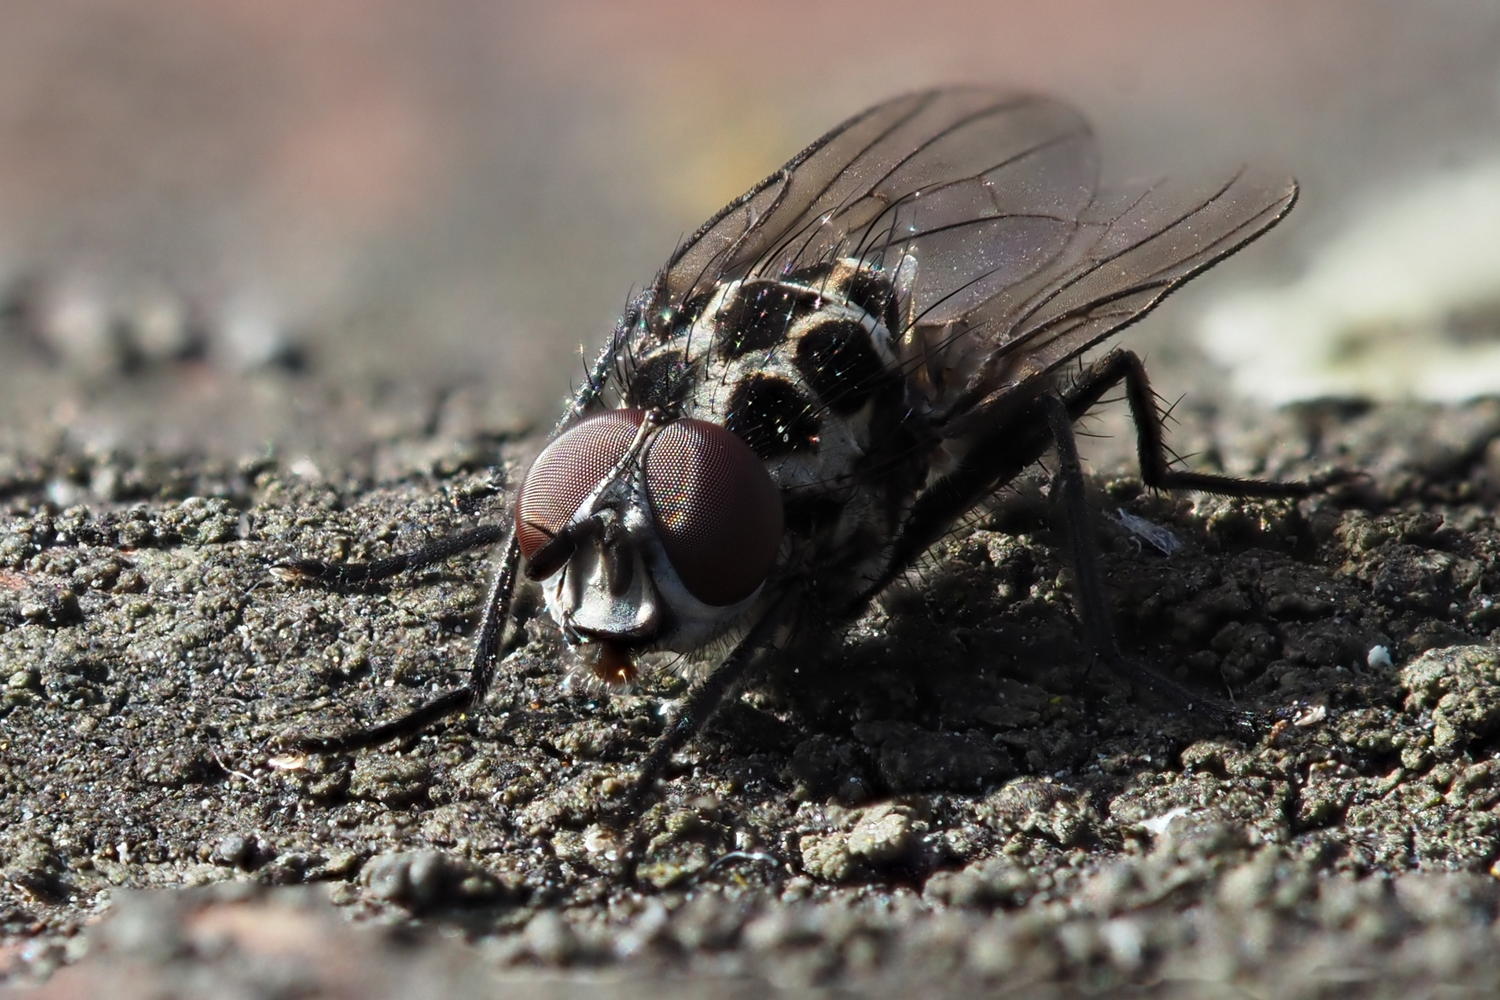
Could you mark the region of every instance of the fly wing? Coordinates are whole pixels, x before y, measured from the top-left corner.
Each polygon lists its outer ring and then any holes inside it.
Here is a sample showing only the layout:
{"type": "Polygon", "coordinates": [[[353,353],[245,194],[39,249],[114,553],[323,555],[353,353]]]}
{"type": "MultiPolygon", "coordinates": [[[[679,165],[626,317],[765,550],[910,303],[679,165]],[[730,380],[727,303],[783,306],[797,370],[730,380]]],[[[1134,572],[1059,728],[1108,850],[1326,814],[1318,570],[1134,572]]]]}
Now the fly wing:
{"type": "Polygon", "coordinates": [[[1118,192],[1097,197],[1081,216],[1073,238],[1048,271],[1009,286],[971,310],[946,315],[940,306],[914,318],[906,339],[928,358],[941,357],[947,373],[961,372],[962,390],[946,407],[952,419],[982,409],[984,401],[1044,374],[1141,318],[1181,284],[1256,238],[1285,216],[1295,202],[1298,187],[1290,178],[1242,169],[1214,183],[1162,181],[1133,192],[1118,192]]]}
{"type": "Polygon", "coordinates": [[[875,106],[838,126],[704,224],[673,256],[624,326],[693,311],[693,302],[725,281],[754,276],[779,279],[840,258],[853,258],[888,275],[899,297],[903,324],[895,333],[910,383],[923,396],[940,425],[982,413],[987,400],[1037,378],[1144,315],[1178,285],[1267,230],[1289,210],[1297,190],[1291,180],[1243,170],[1212,184],[1161,182],[1131,191],[1100,193],[1096,146],[1086,122],[1066,104],[1032,94],[951,87],[911,94],[875,106]]]}
{"type": "Polygon", "coordinates": [[[1048,268],[1076,234],[1078,218],[1093,201],[1098,176],[1094,141],[1085,121],[1067,105],[1035,95],[958,87],[915,93],[882,103],[841,124],[703,225],[676,253],[656,279],[653,306],[681,306],[722,281],[749,276],[781,277],[808,266],[850,256],[894,273],[904,259],[916,259],[922,271],[915,285],[924,301],[944,301],[957,311],[1048,268]]]}

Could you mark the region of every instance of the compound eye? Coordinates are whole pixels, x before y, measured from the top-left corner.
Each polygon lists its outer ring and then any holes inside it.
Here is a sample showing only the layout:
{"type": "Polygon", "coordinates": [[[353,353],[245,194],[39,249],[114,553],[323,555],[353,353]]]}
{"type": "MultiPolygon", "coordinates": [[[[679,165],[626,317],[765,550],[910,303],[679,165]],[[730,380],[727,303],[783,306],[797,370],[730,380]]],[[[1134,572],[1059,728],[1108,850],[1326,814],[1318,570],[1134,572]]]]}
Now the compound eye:
{"type": "Polygon", "coordinates": [[[710,606],[728,606],[748,597],[762,584],[774,564],[783,532],[783,510],[779,492],[759,458],[737,435],[718,424],[683,418],[666,426],[652,439],[644,460],[645,483],[657,532],[668,559],[691,595],[710,606]]]}
{"type": "Polygon", "coordinates": [[[566,430],[544,449],[530,468],[517,495],[515,521],[518,540],[523,555],[528,560],[565,527],[586,499],[618,464],[638,434],[645,412],[639,409],[608,410],[588,417],[566,430]]]}

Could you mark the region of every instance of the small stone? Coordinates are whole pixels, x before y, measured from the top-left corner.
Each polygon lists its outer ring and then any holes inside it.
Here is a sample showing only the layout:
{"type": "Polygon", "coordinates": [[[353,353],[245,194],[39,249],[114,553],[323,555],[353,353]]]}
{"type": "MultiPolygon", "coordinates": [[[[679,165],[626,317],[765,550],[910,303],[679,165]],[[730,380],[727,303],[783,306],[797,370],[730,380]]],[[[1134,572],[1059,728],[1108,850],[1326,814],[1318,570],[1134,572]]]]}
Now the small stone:
{"type": "Polygon", "coordinates": [[[555,965],[565,964],[579,952],[577,934],[558,912],[545,909],[530,920],[523,931],[523,939],[529,952],[538,960],[555,965]]]}
{"type": "Polygon", "coordinates": [[[848,835],[847,844],[849,853],[877,867],[885,866],[902,858],[914,848],[918,836],[909,807],[882,803],[867,810],[848,835]]]}

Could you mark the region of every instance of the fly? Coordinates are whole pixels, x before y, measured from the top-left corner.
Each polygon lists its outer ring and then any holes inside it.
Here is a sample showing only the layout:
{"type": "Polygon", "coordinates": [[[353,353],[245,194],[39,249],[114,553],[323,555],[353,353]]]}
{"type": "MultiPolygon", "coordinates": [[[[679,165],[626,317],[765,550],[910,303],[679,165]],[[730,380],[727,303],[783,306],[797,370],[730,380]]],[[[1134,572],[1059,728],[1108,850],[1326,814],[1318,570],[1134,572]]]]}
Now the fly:
{"type": "MultiPolygon", "coordinates": [[[[686,241],[625,313],[515,494],[512,529],[490,524],[372,564],[293,561],[281,573],[346,585],[372,581],[505,539],[474,644],[468,683],[387,723],[342,734],[299,738],[298,748],[325,753],[354,750],[415,733],[440,718],[478,706],[490,686],[521,577],[540,585],[550,616],[601,679],[613,683],[634,679],[640,656],[657,650],[691,654],[720,642],[730,651],[690,691],[643,761],[622,810],[632,818],[670,759],[730,694],[805,633],[841,629],[973,507],[1052,451],[1058,458],[1051,489],[1070,537],[1079,617],[1094,655],[1122,666],[1087,525],[1089,516],[1071,425],[1122,384],[1135,421],[1142,478],[1148,486],[1266,497],[1303,497],[1324,484],[1240,479],[1173,469],[1146,371],[1137,355],[1117,348],[1083,364],[1079,356],[1145,315],[1179,285],[1264,233],[1289,211],[1298,192],[1292,180],[1244,169],[1204,182],[1166,181],[1107,190],[1098,184],[1095,142],[1075,110],[1045,96],[955,87],[896,97],[840,124],[708,221],[686,241]]],[[[1192,697],[1165,678],[1134,668],[1143,684],[1187,705],[1192,697]]]]}

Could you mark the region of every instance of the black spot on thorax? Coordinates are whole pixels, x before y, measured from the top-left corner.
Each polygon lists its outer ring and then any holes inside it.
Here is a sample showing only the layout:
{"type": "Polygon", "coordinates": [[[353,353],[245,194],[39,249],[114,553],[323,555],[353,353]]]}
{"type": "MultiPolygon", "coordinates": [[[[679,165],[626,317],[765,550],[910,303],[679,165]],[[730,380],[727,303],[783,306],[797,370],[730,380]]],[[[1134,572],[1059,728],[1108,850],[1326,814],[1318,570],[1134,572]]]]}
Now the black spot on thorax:
{"type": "Polygon", "coordinates": [[[653,343],[660,344],[672,340],[697,321],[717,290],[716,285],[690,295],[680,306],[668,306],[655,310],[648,315],[644,324],[653,343]]]}
{"type": "Polygon", "coordinates": [[[769,351],[783,342],[789,329],[798,321],[816,311],[825,301],[820,292],[780,282],[765,280],[751,280],[743,283],[732,297],[721,306],[715,318],[716,330],[716,347],[722,357],[732,359],[753,351],[769,351]]]}
{"type": "Polygon", "coordinates": [[[827,292],[835,292],[838,290],[827,288],[830,277],[836,269],[836,265],[831,262],[822,262],[801,267],[786,273],[783,279],[788,283],[801,285],[827,292]]]}
{"type": "Polygon", "coordinates": [[[730,395],[724,425],[740,437],[764,460],[795,452],[816,450],[821,425],[813,413],[814,403],[788,379],[774,374],[758,373],[742,379],[730,395]]]}
{"type": "Polygon", "coordinates": [[[838,319],[816,324],[799,333],[795,347],[794,361],[799,372],[825,405],[835,412],[845,414],[858,411],[877,394],[896,387],[897,379],[876,351],[869,332],[863,324],[852,320],[838,319]]]}
{"type": "Polygon", "coordinates": [[[629,377],[625,401],[628,406],[647,408],[653,407],[671,411],[679,410],[693,387],[694,380],[682,353],[675,350],[663,350],[649,356],[635,366],[629,377]]]}
{"type": "Polygon", "coordinates": [[[890,281],[881,274],[868,270],[860,270],[850,276],[843,293],[847,301],[853,306],[862,310],[877,320],[893,335],[897,334],[900,322],[895,291],[890,281]]]}

